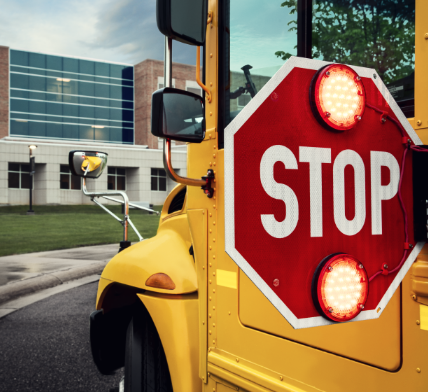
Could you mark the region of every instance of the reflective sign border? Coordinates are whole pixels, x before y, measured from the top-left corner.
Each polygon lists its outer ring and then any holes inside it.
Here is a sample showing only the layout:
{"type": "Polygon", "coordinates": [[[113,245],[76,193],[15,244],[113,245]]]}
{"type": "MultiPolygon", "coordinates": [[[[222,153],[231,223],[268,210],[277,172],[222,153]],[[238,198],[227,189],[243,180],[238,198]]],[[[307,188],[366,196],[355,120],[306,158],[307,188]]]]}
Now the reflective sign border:
{"type": "MultiPolygon", "coordinates": [[[[269,286],[265,282],[238,251],[235,247],[235,240],[234,229],[235,225],[234,198],[234,135],[295,67],[307,69],[316,70],[331,63],[323,61],[301,58],[292,56],[278,71],[225,129],[225,235],[225,251],[239,267],[289,323],[293,328],[298,329],[328,325],[337,323],[328,320],[321,316],[302,319],[298,319],[269,286]]],[[[348,65],[361,76],[372,80],[392,110],[403,126],[415,145],[422,145],[421,141],[375,70],[367,68],[348,65]]],[[[418,242],[375,309],[362,312],[350,322],[379,318],[391,298],[423,247],[424,242],[418,242]]]]}

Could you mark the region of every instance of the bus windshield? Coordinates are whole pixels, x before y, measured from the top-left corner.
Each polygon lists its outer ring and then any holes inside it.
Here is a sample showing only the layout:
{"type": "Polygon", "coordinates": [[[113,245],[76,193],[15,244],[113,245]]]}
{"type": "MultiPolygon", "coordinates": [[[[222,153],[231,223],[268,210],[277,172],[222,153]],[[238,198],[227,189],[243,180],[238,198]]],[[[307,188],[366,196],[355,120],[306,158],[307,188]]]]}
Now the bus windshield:
{"type": "Polygon", "coordinates": [[[415,0],[312,0],[312,7],[308,10],[303,5],[303,0],[293,0],[261,2],[254,0],[227,0],[222,3],[222,15],[220,29],[222,71],[220,77],[224,93],[221,99],[220,110],[224,128],[276,72],[291,55],[305,56],[296,48],[306,45],[310,47],[312,58],[326,61],[375,68],[408,118],[414,116],[415,9],[415,0]],[[298,21],[305,20],[310,22],[309,34],[298,33],[298,21]],[[309,14],[298,18],[298,12],[309,14]],[[304,39],[304,45],[298,43],[304,39]]]}

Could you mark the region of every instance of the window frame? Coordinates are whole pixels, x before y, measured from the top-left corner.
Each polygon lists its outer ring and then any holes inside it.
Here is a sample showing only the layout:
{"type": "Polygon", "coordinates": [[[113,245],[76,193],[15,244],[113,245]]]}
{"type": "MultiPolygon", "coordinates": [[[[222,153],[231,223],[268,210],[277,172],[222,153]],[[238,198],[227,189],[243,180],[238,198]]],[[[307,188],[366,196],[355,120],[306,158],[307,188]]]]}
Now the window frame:
{"type": "Polygon", "coordinates": [[[68,168],[68,172],[64,172],[62,171],[62,167],[67,167],[69,166],[65,164],[60,164],[60,172],[59,170],[60,178],[60,190],[67,191],[81,191],[82,189],[82,182],[80,179],[79,184],[79,189],[72,189],[71,186],[72,181],[72,177],[76,177],[79,178],[78,176],[74,176],[71,172],[72,171],[68,168]],[[69,180],[68,185],[69,183],[69,189],[61,188],[61,176],[63,175],[69,175],[69,180]]]}
{"type": "Polygon", "coordinates": [[[126,192],[127,188],[127,173],[126,168],[122,167],[110,166],[107,169],[107,190],[111,190],[120,191],[126,192]],[[124,177],[124,185],[125,185],[123,190],[118,190],[117,187],[117,177],[124,177]],[[109,184],[109,177],[114,177],[114,189],[110,189],[108,188],[109,184]],[[117,169],[123,169],[125,172],[125,174],[119,174],[117,173],[117,169]],[[114,169],[115,172],[113,173],[109,173],[109,169],[114,169]]]}
{"type": "Polygon", "coordinates": [[[167,192],[167,178],[166,172],[164,168],[150,168],[151,172],[150,179],[151,177],[151,191],[154,192],[167,192]],[[165,190],[160,190],[159,181],[160,178],[165,178],[165,190]],[[152,189],[152,178],[156,178],[157,179],[156,184],[157,182],[157,189],[152,189]],[[159,175],[159,171],[162,170],[165,172],[165,176],[163,176],[159,175]],[[153,175],[152,172],[152,170],[157,170],[157,175],[153,175]]]}
{"type": "Polygon", "coordinates": [[[8,162],[8,189],[25,190],[30,190],[30,189],[34,190],[34,180],[30,174],[30,171],[26,172],[27,171],[22,171],[21,166],[24,165],[29,165],[31,164],[27,163],[8,162]],[[19,186],[20,187],[16,188],[9,187],[9,173],[15,173],[19,174],[19,186]],[[23,188],[21,187],[22,181],[22,174],[28,174],[30,178],[31,188],[23,188]],[[12,170],[9,169],[9,164],[15,164],[19,165],[19,169],[18,171],[12,170]]]}

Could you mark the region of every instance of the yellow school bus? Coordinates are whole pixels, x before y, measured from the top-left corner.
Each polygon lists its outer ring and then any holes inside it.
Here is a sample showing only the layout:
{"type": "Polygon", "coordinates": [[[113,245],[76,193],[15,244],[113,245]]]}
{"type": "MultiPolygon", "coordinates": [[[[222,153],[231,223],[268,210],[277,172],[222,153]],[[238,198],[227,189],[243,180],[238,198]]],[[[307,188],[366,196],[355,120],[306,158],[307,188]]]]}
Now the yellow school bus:
{"type": "MultiPolygon", "coordinates": [[[[159,29],[166,36],[165,55],[165,88],[154,93],[152,105],[152,133],[164,137],[165,168],[169,176],[178,183],[166,200],[161,213],[156,236],[133,245],[123,243],[122,250],[105,267],[99,283],[95,312],[91,314],[91,345],[95,364],[104,375],[125,366],[124,391],[222,391],[234,391],[428,391],[428,252],[424,247],[381,315],[378,319],[295,330],[225,252],[225,168],[224,129],[245,107],[291,55],[375,69],[424,144],[428,144],[428,72],[428,2],[424,0],[288,0],[281,2],[246,0],[189,0],[183,1],[157,0],[157,20],[159,29]],[[171,90],[171,52],[174,39],[197,47],[197,79],[204,91],[204,98],[171,90]],[[170,152],[171,138],[188,142],[188,177],[184,178],[175,174],[170,152]],[[194,121],[185,129],[176,123],[178,113],[192,106],[194,121]],[[175,110],[168,114],[165,108],[168,102],[175,110]]],[[[102,169],[102,158],[94,154],[80,154],[79,169],[87,174],[102,169]]]]}

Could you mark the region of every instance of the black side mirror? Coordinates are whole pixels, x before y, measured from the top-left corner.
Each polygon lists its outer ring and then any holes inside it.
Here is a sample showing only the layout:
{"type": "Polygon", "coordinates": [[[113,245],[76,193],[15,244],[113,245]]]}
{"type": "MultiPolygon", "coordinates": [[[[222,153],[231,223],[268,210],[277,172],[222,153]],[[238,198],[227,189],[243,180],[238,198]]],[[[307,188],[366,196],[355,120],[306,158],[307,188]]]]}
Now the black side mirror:
{"type": "Polygon", "coordinates": [[[157,0],[156,8],[157,24],[158,28],[162,34],[172,39],[191,45],[201,46],[204,45],[207,25],[207,0],[157,0]]]}
{"type": "Polygon", "coordinates": [[[152,134],[158,137],[167,138],[173,140],[196,143],[204,141],[205,133],[204,107],[202,97],[187,91],[167,87],[162,89],[155,91],[152,96],[151,130],[152,134]]]}
{"type": "Polygon", "coordinates": [[[107,158],[108,154],[106,153],[91,151],[69,151],[69,166],[71,173],[79,177],[92,178],[94,179],[99,177],[102,173],[107,164],[107,158]]]}

